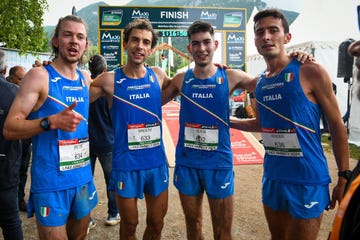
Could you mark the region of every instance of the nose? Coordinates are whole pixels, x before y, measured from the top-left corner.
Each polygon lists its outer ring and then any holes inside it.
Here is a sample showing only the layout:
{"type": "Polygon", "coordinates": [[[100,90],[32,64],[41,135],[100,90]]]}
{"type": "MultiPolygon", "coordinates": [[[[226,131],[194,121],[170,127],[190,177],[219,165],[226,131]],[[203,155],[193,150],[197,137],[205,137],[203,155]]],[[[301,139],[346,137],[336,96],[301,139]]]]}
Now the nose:
{"type": "Polygon", "coordinates": [[[266,40],[270,39],[271,37],[271,35],[269,31],[267,30],[265,30],[263,35],[263,39],[266,40]]]}
{"type": "Polygon", "coordinates": [[[199,45],[199,49],[202,51],[204,51],[206,47],[206,44],[205,44],[201,42],[199,45]]]}

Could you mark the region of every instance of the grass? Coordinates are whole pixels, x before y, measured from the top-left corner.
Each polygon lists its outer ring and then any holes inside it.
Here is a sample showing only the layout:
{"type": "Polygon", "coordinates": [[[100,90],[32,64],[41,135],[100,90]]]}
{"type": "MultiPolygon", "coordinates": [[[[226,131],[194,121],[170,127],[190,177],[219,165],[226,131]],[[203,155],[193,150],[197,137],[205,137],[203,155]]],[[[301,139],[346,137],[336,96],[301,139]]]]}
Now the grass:
{"type": "MultiPolygon", "coordinates": [[[[355,159],[356,159],[360,160],[360,147],[353,144],[349,144],[350,158],[355,159]]],[[[322,137],[322,142],[324,151],[328,152],[332,152],[332,143],[330,138],[329,140],[329,135],[325,134],[323,134],[322,137]]]]}

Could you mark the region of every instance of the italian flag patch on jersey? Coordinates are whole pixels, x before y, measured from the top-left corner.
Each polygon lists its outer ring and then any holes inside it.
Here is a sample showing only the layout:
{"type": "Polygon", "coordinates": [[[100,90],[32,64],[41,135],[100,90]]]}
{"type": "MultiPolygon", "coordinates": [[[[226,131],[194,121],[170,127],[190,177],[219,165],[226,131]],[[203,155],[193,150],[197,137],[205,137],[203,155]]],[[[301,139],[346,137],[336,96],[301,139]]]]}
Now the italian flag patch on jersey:
{"type": "Polygon", "coordinates": [[[292,81],[294,76],[294,74],[292,73],[285,73],[285,77],[284,75],[285,79],[285,81],[288,82],[292,81]]]}

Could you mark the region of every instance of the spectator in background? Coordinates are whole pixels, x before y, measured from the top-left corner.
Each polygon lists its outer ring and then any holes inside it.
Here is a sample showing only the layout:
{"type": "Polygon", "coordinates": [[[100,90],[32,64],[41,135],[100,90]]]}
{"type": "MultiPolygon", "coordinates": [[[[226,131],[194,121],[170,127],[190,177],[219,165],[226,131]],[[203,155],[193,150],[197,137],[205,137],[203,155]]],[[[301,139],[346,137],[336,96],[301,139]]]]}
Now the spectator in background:
{"type": "Polygon", "coordinates": [[[18,65],[11,68],[10,68],[9,72],[8,81],[13,83],[19,86],[26,73],[26,69],[23,67],[18,65]]]}
{"type": "MultiPolygon", "coordinates": [[[[112,165],[112,155],[114,140],[114,136],[108,103],[106,97],[102,96],[90,104],[89,117],[89,128],[90,150],[90,158],[93,176],[94,175],[96,159],[97,157],[102,167],[107,190],[108,206],[108,215],[105,221],[106,225],[112,226],[118,224],[120,221],[120,217],[117,208],[115,195],[113,191],[109,191],[108,187],[110,181],[112,165]]],[[[100,55],[94,55],[89,60],[88,66],[91,73],[91,78],[94,79],[102,73],[107,71],[107,66],[106,59],[100,55]]],[[[90,229],[95,226],[95,223],[91,217],[89,228],[90,229]]]]}
{"type": "MultiPolygon", "coordinates": [[[[21,221],[19,216],[18,197],[19,173],[21,161],[21,140],[5,140],[1,130],[0,137],[0,224],[4,240],[23,240],[23,234],[21,226],[21,221]]],[[[18,86],[12,83],[7,82],[5,78],[6,70],[6,57],[4,51],[0,50],[0,94],[1,98],[0,105],[0,128],[2,131],[8,112],[18,90],[18,86]]]]}
{"type": "MultiPolygon", "coordinates": [[[[18,191],[18,203],[20,211],[27,212],[27,203],[25,200],[25,187],[27,179],[30,160],[31,154],[31,138],[21,140],[22,142],[22,158],[20,168],[20,181],[18,191]]],[[[19,66],[15,66],[11,68],[10,69],[8,79],[8,81],[17,85],[20,86],[21,82],[25,75],[26,71],[25,67],[19,66]]]]}
{"type": "MultiPolygon", "coordinates": [[[[356,65],[355,74],[355,79],[356,81],[360,81],[360,40],[358,40],[353,42],[349,45],[348,50],[349,54],[355,57],[355,67],[356,65]]],[[[360,101],[360,88],[358,88],[356,94],[357,96],[360,101]]]]}

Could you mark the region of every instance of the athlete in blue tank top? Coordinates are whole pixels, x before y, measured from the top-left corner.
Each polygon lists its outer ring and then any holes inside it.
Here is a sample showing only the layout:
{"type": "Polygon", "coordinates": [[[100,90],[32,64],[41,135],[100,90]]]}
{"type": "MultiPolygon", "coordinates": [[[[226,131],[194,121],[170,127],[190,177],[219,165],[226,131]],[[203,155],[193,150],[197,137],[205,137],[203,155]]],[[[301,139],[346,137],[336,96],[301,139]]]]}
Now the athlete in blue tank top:
{"type": "Polygon", "coordinates": [[[4,127],[4,135],[11,139],[19,139],[32,138],[33,152],[31,171],[31,183],[28,207],[28,217],[36,215],[37,226],[40,239],[82,239],[86,237],[91,210],[96,206],[98,201],[95,186],[93,181],[89,159],[88,119],[89,103],[89,84],[91,80],[88,73],[77,69],[78,65],[88,45],[86,27],[82,19],[74,15],[69,15],[59,20],[52,42],[55,57],[49,66],[32,68],[25,76],[10,111],[4,127]],[[66,226],[70,222],[71,226],[66,226]]]}
{"type": "Polygon", "coordinates": [[[47,99],[40,108],[29,115],[29,119],[36,119],[45,117],[61,111],[67,106],[71,105],[75,100],[77,103],[76,112],[82,115],[82,119],[75,132],[68,132],[58,129],[34,136],[32,139],[33,146],[32,169],[31,167],[32,177],[31,192],[41,192],[62,190],[84,184],[92,180],[92,176],[89,159],[89,143],[87,125],[89,102],[89,94],[87,84],[82,74],[78,69],[77,72],[79,77],[77,81],[70,80],[63,77],[50,65],[44,66],[49,74],[49,90],[47,99]]]}
{"type": "Polygon", "coordinates": [[[200,169],[233,169],[232,155],[229,131],[229,92],[228,81],[225,69],[218,68],[215,74],[209,78],[205,79],[200,79],[195,76],[192,69],[189,69],[185,75],[181,91],[180,125],[179,138],[176,150],[176,164],[200,169]]]}
{"type": "Polygon", "coordinates": [[[262,184],[262,201],[272,239],[317,239],[323,213],[326,208],[334,208],[343,196],[346,182],[346,173],[349,168],[349,156],[346,131],[341,117],[336,98],[332,89],[332,82],[327,72],[321,65],[311,62],[301,64],[289,57],[286,52],[285,45],[290,42],[289,25],[284,14],[277,9],[267,9],[257,13],[254,18],[255,45],[266,62],[267,68],[260,78],[256,88],[257,113],[256,118],[248,120],[231,119],[232,127],[248,131],[261,131],[266,152],[264,162],[264,174],[262,184]],[[339,172],[339,179],[333,191],[331,201],[329,190],[330,177],[326,159],[321,145],[320,122],[321,110],[325,115],[329,124],[333,150],[339,172]]]}
{"type": "Polygon", "coordinates": [[[110,109],[114,132],[114,145],[111,180],[109,188],[116,191],[117,204],[121,218],[120,239],[131,239],[135,238],[139,214],[137,206],[137,199],[145,198],[147,211],[146,219],[147,225],[142,239],[160,239],[168,204],[168,192],[169,176],[162,136],[161,88],[170,80],[162,69],[157,67],[146,67],[144,63],[147,57],[150,56],[157,42],[157,34],[147,19],[136,19],[128,24],[124,30],[124,47],[127,52],[127,64],[110,72],[106,72],[95,79],[91,85],[90,92],[92,102],[102,95],[106,95],[110,109]]]}
{"type": "Polygon", "coordinates": [[[162,137],[162,131],[161,90],[157,78],[151,68],[146,67],[146,75],[142,78],[134,79],[126,77],[121,67],[115,70],[114,96],[112,102],[111,115],[113,122],[117,122],[113,125],[115,136],[113,158],[113,170],[120,170],[125,171],[149,169],[159,167],[166,164],[166,158],[162,137]]]}
{"type": "Polygon", "coordinates": [[[189,45],[187,47],[195,62],[195,67],[184,73],[177,74],[163,91],[163,104],[179,95],[181,96],[180,113],[180,128],[178,141],[176,149],[176,162],[173,182],[178,191],[185,215],[188,239],[203,239],[202,226],[202,204],[204,192],[207,195],[211,211],[214,239],[231,239],[231,231],[233,212],[234,177],[229,128],[229,96],[236,89],[253,89],[256,84],[256,79],[240,70],[218,68],[213,64],[212,59],[215,51],[218,47],[218,41],[214,39],[214,30],[208,22],[196,21],[189,27],[188,32],[189,45]]]}
{"type": "Polygon", "coordinates": [[[256,97],[262,130],[263,143],[266,151],[264,162],[264,176],[268,178],[287,183],[300,184],[326,184],[330,182],[330,177],[326,158],[321,145],[320,123],[321,110],[319,105],[312,102],[306,97],[301,86],[299,73],[301,64],[295,58],[277,76],[270,78],[266,78],[264,74],[260,76],[256,90],[256,97]]]}

